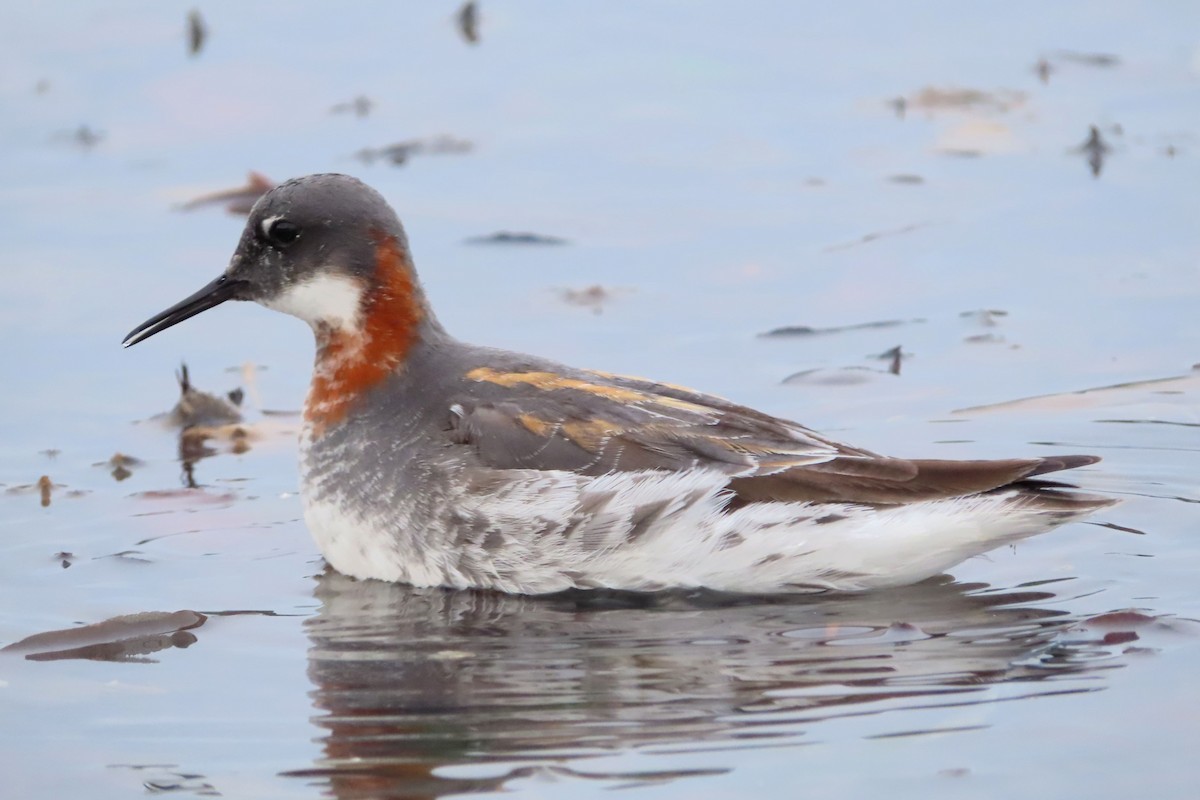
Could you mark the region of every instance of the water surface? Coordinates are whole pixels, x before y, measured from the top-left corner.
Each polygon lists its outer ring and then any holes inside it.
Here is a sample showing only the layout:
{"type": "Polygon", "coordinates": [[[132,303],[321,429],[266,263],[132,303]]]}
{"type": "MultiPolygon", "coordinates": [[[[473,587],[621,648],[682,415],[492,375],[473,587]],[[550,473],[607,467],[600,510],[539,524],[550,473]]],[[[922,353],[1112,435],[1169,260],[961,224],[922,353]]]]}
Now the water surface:
{"type": "Polygon", "coordinates": [[[314,3],[200,4],[209,36],[189,57],[185,11],[146,1],[89,8],[50,2],[13,10],[0,30],[0,264],[0,645],[55,630],[83,629],[0,654],[0,764],[6,796],[438,797],[457,793],[584,796],[613,790],[658,797],[832,797],[1193,796],[1200,734],[1196,622],[1200,352],[1196,170],[1200,125],[1200,12],[1182,3],[928,4],[915,13],[883,2],[848,6],[483,2],[474,45],[455,29],[456,3],[325,9],[314,3]],[[896,455],[972,458],[1090,451],[1106,458],[1077,480],[1126,502],[1074,525],[971,561],[924,585],[862,597],[739,600],[711,596],[518,598],[356,583],[326,571],[300,519],[293,434],[311,360],[310,333],[297,321],[241,304],[218,309],[125,352],[118,342],[133,325],[198,288],[224,268],[243,221],[217,206],[180,213],[177,204],[242,183],[251,168],[277,180],[314,171],[350,171],[383,191],[405,220],[418,268],[443,323],[461,338],[552,356],[575,364],[695,385],[896,455]],[[184,359],[198,388],[218,394],[243,388],[244,430],[185,446],[159,415],[178,401],[175,372],[184,359]],[[358,151],[445,137],[472,145],[467,152],[416,153],[402,165],[356,159],[358,151]],[[469,243],[501,232],[534,233],[566,244],[469,243]],[[1098,177],[1081,150],[1094,125],[1106,145],[1098,177]],[[370,97],[367,116],[331,108],[370,97]],[[785,326],[825,333],[762,336],[785,326]]]}

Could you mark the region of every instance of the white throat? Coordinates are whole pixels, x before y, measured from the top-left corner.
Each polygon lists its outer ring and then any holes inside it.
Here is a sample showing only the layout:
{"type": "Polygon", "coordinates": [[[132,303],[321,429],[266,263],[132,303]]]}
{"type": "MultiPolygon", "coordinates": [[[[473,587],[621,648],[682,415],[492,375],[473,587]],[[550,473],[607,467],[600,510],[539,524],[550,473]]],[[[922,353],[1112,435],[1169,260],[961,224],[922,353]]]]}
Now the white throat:
{"type": "Polygon", "coordinates": [[[296,317],[306,322],[315,329],[319,326],[341,329],[357,330],[360,326],[361,308],[363,288],[357,280],[345,275],[323,273],[287,287],[275,297],[261,301],[264,306],[296,317]]]}

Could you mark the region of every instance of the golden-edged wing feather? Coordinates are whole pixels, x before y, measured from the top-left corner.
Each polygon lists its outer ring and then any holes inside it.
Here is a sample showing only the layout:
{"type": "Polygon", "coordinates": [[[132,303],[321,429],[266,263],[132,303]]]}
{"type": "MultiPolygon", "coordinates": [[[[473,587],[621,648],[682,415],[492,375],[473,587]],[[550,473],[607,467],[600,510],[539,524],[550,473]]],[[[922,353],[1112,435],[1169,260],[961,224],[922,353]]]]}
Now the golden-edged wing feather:
{"type": "Polygon", "coordinates": [[[987,461],[910,460],[885,457],[829,440],[800,425],[708,395],[640,379],[596,373],[565,374],[547,371],[503,371],[484,367],[466,373],[473,389],[454,399],[450,409],[450,434],[454,441],[473,446],[483,464],[496,469],[568,470],[595,476],[615,471],[711,469],[729,474],[735,504],[770,501],[797,501],[896,504],[977,493],[1004,486],[1033,476],[1096,462],[1095,456],[1075,456],[987,461]]]}

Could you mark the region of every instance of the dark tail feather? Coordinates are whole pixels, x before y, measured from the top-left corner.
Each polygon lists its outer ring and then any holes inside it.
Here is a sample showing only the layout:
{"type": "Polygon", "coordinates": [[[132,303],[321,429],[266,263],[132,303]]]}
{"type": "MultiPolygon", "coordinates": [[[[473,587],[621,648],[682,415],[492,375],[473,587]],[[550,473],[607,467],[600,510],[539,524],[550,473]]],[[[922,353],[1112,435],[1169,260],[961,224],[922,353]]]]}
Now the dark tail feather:
{"type": "Polygon", "coordinates": [[[894,505],[972,495],[1025,484],[1029,478],[1096,463],[1100,459],[1094,456],[1071,455],[1024,459],[962,461],[933,459],[917,460],[851,457],[837,458],[826,462],[794,468],[779,474],[733,479],[729,486],[736,493],[735,506],[751,502],[789,501],[838,502],[872,505],[894,505]]]}
{"type": "Polygon", "coordinates": [[[1042,457],[1040,461],[1026,477],[1030,477],[1090,465],[1098,462],[1102,459],[1098,456],[1084,455],[1068,455],[1066,456],[1058,456],[1042,457]]]}

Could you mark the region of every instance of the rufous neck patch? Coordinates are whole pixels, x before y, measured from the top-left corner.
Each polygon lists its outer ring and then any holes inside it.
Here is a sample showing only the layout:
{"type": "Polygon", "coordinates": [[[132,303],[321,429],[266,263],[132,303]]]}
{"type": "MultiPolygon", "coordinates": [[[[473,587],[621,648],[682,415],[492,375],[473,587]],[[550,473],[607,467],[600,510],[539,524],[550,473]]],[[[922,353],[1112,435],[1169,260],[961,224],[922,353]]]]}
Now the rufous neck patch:
{"type": "Polygon", "coordinates": [[[321,435],[328,426],[342,421],[360,394],[376,385],[403,363],[419,337],[419,327],[426,313],[417,289],[415,276],[407,252],[393,236],[376,235],[375,270],[371,288],[364,293],[358,325],[353,327],[325,327],[317,329],[317,352],[313,379],[305,406],[305,419],[313,425],[315,437],[321,435]]]}

